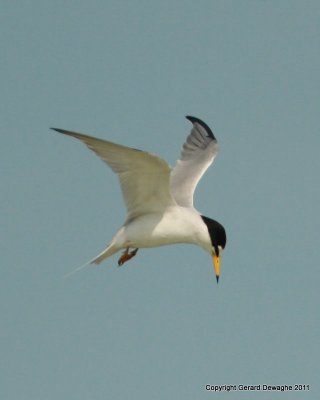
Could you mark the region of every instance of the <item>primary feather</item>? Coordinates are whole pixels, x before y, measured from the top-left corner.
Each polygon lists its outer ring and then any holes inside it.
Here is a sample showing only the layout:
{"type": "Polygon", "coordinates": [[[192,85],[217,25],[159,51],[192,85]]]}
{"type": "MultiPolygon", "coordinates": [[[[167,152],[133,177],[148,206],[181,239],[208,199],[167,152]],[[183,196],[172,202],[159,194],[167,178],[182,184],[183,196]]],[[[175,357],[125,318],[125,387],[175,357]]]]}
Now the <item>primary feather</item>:
{"type": "Polygon", "coordinates": [[[185,207],[193,207],[193,197],[195,189],[199,181],[207,169],[212,163],[218,152],[219,147],[217,141],[209,127],[202,121],[194,117],[187,117],[193,124],[192,130],[182,148],[180,157],[171,173],[171,193],[179,205],[185,207]]]}
{"type": "Polygon", "coordinates": [[[170,168],[166,162],[158,156],[139,150],[120,145],[107,141],[79,133],[55,128],[51,128],[56,131],[73,137],[78,139],[85,144],[101,158],[118,175],[124,199],[127,209],[127,220],[132,219],[139,215],[157,212],[161,212],[170,205],[176,204],[170,193],[170,168]]]}

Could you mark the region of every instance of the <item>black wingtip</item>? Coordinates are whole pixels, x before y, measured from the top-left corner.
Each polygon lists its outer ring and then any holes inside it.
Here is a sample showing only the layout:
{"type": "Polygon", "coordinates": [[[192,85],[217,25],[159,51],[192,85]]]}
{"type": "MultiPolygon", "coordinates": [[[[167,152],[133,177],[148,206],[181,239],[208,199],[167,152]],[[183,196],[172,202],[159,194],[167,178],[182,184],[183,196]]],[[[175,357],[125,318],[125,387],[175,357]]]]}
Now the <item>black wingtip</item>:
{"type": "Polygon", "coordinates": [[[202,123],[204,122],[199,119],[195,117],[188,115],[187,114],[186,119],[187,119],[191,122],[193,123],[197,122],[202,123]]]}
{"type": "Polygon", "coordinates": [[[61,129],[57,128],[50,127],[50,129],[60,133],[65,133],[65,131],[61,129]]]}
{"type": "Polygon", "coordinates": [[[197,123],[205,129],[209,137],[210,137],[215,140],[217,140],[216,139],[212,131],[208,125],[200,119],[192,116],[186,116],[186,120],[187,118],[192,124],[197,123]]]}

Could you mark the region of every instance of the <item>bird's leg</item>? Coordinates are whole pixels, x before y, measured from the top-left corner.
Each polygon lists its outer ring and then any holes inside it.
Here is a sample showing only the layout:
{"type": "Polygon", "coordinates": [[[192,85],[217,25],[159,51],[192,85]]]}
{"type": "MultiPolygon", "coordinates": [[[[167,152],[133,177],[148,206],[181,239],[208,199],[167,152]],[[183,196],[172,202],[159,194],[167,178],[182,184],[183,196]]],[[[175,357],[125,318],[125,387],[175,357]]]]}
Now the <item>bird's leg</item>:
{"type": "Polygon", "coordinates": [[[124,263],[128,261],[135,256],[138,250],[138,248],[135,249],[130,252],[129,251],[129,246],[122,254],[118,261],[118,266],[122,266],[124,263]]]}

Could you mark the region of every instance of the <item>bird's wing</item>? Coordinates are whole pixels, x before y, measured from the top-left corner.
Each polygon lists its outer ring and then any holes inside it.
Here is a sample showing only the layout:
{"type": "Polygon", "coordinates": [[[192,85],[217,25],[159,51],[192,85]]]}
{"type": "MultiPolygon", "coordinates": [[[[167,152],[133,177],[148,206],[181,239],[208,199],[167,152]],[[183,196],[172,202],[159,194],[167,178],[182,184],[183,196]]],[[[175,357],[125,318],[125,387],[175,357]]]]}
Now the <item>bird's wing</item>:
{"type": "Polygon", "coordinates": [[[124,199],[128,212],[127,219],[132,219],[140,215],[150,213],[163,211],[168,206],[176,203],[170,193],[170,168],[166,162],[158,156],[139,150],[127,147],[79,133],[54,128],[50,128],[56,131],[73,137],[80,140],[85,144],[93,151],[118,175],[124,199]]]}
{"type": "Polygon", "coordinates": [[[218,152],[218,143],[210,128],[202,121],[194,117],[189,116],[185,117],[193,124],[192,130],[182,148],[180,157],[176,165],[171,172],[171,180],[170,184],[171,188],[171,193],[175,200],[180,206],[187,207],[193,207],[193,194],[198,183],[202,176],[213,161],[218,152]]]}

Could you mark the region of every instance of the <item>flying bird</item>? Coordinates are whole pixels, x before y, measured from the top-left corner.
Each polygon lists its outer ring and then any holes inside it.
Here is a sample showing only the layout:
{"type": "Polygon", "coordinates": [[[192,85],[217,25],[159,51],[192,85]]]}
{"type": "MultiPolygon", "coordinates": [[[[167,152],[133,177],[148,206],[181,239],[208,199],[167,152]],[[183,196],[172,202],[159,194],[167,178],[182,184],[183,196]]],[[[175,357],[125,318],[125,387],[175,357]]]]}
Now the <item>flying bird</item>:
{"type": "Polygon", "coordinates": [[[218,222],[203,215],[193,207],[193,197],[195,189],[200,179],[217,155],[219,147],[216,138],[208,125],[198,118],[188,116],[186,117],[193,125],[190,133],[182,147],[180,156],[174,168],[170,168],[166,161],[154,154],[117,144],[83,134],[56,128],[50,128],[58,132],[78,139],[99,156],[118,176],[123,196],[127,209],[127,217],[124,223],[116,233],[107,247],[87,264],[99,264],[104,260],[122,249],[123,251],[118,261],[119,266],[133,258],[140,248],[148,248],[172,244],[185,243],[199,245],[212,256],[217,283],[220,275],[220,259],[222,252],[226,245],[226,233],[224,227],[218,222]]]}

